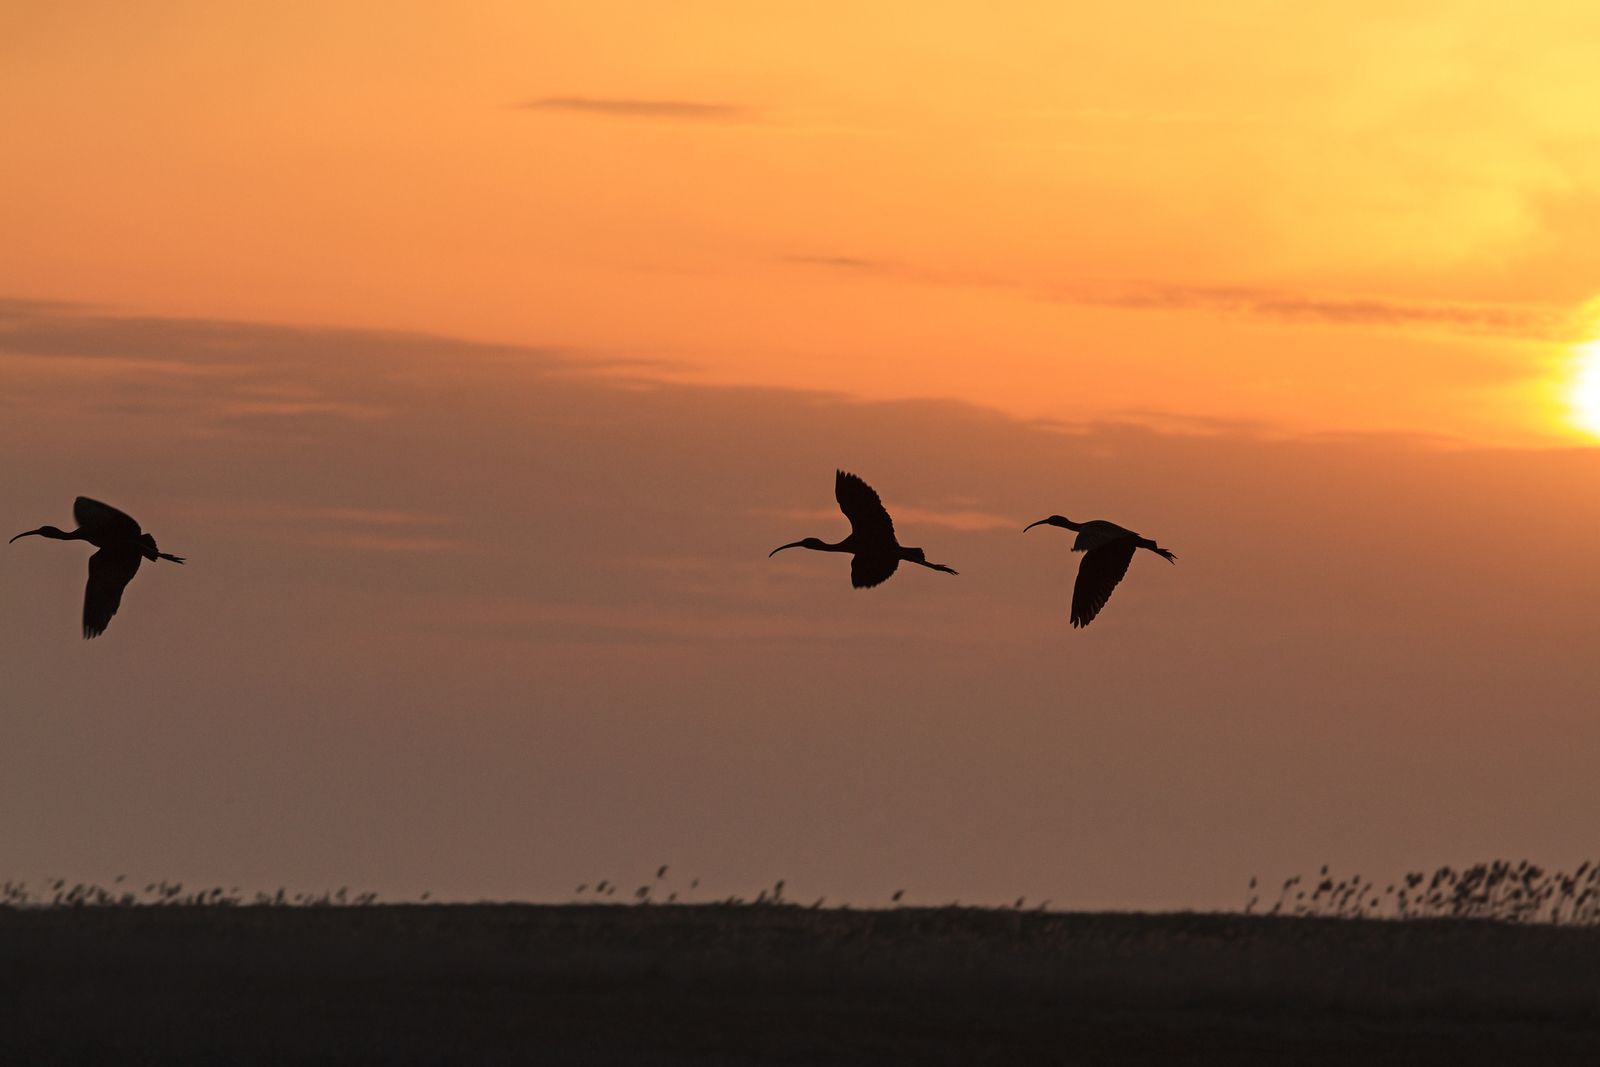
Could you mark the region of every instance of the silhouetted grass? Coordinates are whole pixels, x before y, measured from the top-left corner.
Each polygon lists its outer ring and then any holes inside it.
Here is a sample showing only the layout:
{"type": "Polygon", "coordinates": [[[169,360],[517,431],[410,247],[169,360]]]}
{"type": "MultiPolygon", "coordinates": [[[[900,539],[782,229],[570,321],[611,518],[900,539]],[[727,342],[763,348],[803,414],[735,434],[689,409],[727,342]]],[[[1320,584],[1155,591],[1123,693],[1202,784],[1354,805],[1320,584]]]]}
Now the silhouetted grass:
{"type": "Polygon", "coordinates": [[[786,883],[698,904],[699,878],[677,884],[666,864],[640,879],[600,879],[577,889],[585,903],[550,905],[379,903],[370,892],[256,892],[156,882],[141,887],[4,883],[0,913],[0,1063],[337,1063],[444,1064],[1025,1063],[1522,1064],[1600,1063],[1600,936],[1591,863],[1570,874],[1505,862],[1403,877],[1390,893],[1359,877],[1288,881],[1263,914],[1093,914],[1052,912],[1019,898],[1005,908],[913,906],[899,888],[874,908],[794,901],[786,883]]]}
{"type": "MultiPolygon", "coordinates": [[[[1286,879],[1266,914],[1318,918],[1423,919],[1472,919],[1514,923],[1546,923],[1556,925],[1593,925],[1600,922],[1600,864],[1588,860],[1571,873],[1545,869],[1526,860],[1515,862],[1496,860],[1458,869],[1446,865],[1432,872],[1410,872],[1382,887],[1358,874],[1336,881],[1325,864],[1314,880],[1296,876],[1286,879]]],[[[1253,877],[1244,914],[1253,914],[1263,902],[1253,877]]]]}
{"type": "Polygon", "coordinates": [[[216,907],[260,906],[289,907],[362,906],[376,904],[379,895],[371,892],[352,893],[348,887],[318,892],[290,892],[283,888],[246,893],[238,887],[191,888],[177,882],[157,881],[136,889],[127,887],[125,877],[119,875],[109,888],[97,884],[80,882],[69,885],[65,879],[49,879],[41,889],[32,889],[27,882],[8,880],[0,883],[0,907],[25,908],[55,907],[66,908],[144,907],[153,906],[216,907]]]}

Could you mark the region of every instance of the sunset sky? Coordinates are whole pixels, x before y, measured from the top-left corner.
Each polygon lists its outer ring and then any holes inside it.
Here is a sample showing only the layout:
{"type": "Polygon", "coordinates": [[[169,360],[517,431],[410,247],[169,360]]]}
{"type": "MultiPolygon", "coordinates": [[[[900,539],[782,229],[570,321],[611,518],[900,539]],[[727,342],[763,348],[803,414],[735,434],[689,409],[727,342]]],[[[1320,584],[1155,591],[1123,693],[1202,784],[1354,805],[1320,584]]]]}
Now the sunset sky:
{"type": "Polygon", "coordinates": [[[0,876],[375,889],[389,895],[564,899],[579,882],[639,879],[662,862],[720,892],[771,885],[853,902],[1049,899],[1061,907],[1237,907],[1249,881],[1334,867],[1380,880],[1412,867],[1524,856],[1549,867],[1592,858],[1600,635],[1600,8],[1538,2],[1510,12],[1453,4],[644,2],[415,4],[21,3],[0,10],[0,535],[69,521],[78,493],[124,508],[189,565],[144,567],[103,639],[78,638],[86,548],[27,538],[0,553],[0,876]],[[848,531],[831,498],[836,466],[876,486],[902,535],[960,576],[906,568],[878,590],[852,591],[845,559],[770,548],[848,531]],[[1090,629],[1069,628],[1070,535],[1022,526],[1052,513],[1122,522],[1178,553],[1174,568],[1146,554],[1090,629]]]}

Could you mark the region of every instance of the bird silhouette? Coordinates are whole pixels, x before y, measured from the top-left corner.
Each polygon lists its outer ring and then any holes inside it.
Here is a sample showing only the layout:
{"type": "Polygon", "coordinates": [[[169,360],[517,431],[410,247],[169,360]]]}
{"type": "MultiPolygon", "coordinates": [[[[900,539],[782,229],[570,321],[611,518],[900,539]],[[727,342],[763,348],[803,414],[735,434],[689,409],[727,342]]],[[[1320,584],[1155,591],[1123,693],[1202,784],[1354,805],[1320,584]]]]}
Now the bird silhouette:
{"type": "Polygon", "coordinates": [[[48,525],[16,535],[10,541],[33,535],[54,539],[86,541],[100,549],[89,558],[89,574],[83,607],[83,635],[88,640],[103,633],[120,606],[123,590],[136,574],[142,559],[164,559],[183,565],[185,558],[159,551],[152,536],[141,531],[137,522],[119,510],[81,495],[74,501],[74,516],[79,528],[69,532],[48,525]]]}
{"type": "Polygon", "coordinates": [[[839,507],[851,524],[851,534],[840,542],[831,544],[814,537],[783,545],[769,553],[769,557],[788,548],[804,548],[819,551],[848,553],[853,555],[851,573],[852,585],[857,588],[868,588],[878,585],[893,575],[902,560],[950,574],[958,573],[948,566],[927,562],[923,548],[903,547],[897,541],[892,521],[875,491],[856,475],[836,470],[835,493],[839,507]]]}
{"type": "Polygon", "coordinates": [[[1042,523],[1078,532],[1071,550],[1085,552],[1074,586],[1070,621],[1075,628],[1087,626],[1106,604],[1115,588],[1124,576],[1137,549],[1146,548],[1174,564],[1176,556],[1153,541],[1111,522],[1099,519],[1078,524],[1057,514],[1025,526],[1024,532],[1042,523]]]}

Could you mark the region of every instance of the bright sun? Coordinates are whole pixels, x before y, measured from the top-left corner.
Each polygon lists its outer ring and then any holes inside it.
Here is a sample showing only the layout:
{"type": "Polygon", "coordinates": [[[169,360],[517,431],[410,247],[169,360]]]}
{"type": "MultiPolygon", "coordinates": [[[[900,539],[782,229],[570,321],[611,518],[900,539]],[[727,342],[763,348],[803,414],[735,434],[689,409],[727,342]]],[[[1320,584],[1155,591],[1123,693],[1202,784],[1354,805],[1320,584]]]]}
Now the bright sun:
{"type": "Polygon", "coordinates": [[[1592,434],[1600,435],[1600,340],[1593,340],[1580,346],[1570,387],[1569,399],[1575,424],[1592,434]]]}

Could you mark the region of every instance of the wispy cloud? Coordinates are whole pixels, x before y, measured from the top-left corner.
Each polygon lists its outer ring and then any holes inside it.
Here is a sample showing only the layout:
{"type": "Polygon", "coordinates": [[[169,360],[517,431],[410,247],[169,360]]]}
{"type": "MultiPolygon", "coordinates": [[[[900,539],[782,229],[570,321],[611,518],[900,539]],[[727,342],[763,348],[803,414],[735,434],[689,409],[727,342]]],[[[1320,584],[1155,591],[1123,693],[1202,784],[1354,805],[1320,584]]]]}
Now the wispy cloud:
{"type": "Polygon", "coordinates": [[[662,644],[689,645],[703,641],[728,642],[869,640],[882,637],[881,631],[869,623],[835,622],[824,628],[790,614],[754,612],[745,607],[732,610],[674,604],[667,606],[636,603],[622,607],[593,604],[545,604],[487,598],[429,602],[426,612],[408,620],[415,628],[471,638],[550,642],[565,644],[662,644]]]}
{"type": "Polygon", "coordinates": [[[750,117],[750,109],[725,103],[661,99],[621,98],[602,98],[578,96],[548,96],[516,104],[519,109],[568,112],[625,118],[678,119],[700,121],[739,121],[750,117]]]}
{"type": "Polygon", "coordinates": [[[1420,301],[1379,297],[1327,295],[1265,288],[1150,284],[1103,289],[1066,289],[1051,294],[1061,301],[1088,305],[1155,310],[1192,310],[1348,325],[1426,325],[1470,332],[1544,338],[1568,337],[1575,324],[1571,310],[1548,306],[1477,302],[1420,301]]]}
{"type": "Polygon", "coordinates": [[[1058,303],[1151,311],[1195,312],[1355,326],[1420,327],[1476,334],[1489,334],[1543,340],[1573,340],[1585,334],[1584,308],[1494,302],[1417,300],[1393,297],[1320,293],[1251,286],[1203,286],[1155,282],[1114,282],[1050,285],[1026,280],[928,269],[852,254],[792,254],[779,257],[780,263],[879,278],[935,285],[1008,289],[1058,303]]]}
{"type": "Polygon", "coordinates": [[[473,546],[463,539],[448,535],[457,522],[453,517],[401,508],[342,505],[313,505],[283,501],[211,500],[176,507],[188,511],[241,532],[277,543],[362,552],[397,553],[469,552],[473,546]]]}
{"type": "Polygon", "coordinates": [[[854,271],[878,273],[888,273],[897,270],[897,265],[885,260],[846,255],[787,255],[780,258],[782,262],[796,265],[829,268],[846,271],[854,271]]]}
{"type": "Polygon", "coordinates": [[[213,499],[205,502],[198,510],[220,521],[241,525],[288,524],[334,524],[361,527],[400,527],[409,528],[450,526],[455,520],[450,517],[434,513],[388,507],[372,507],[345,505],[318,506],[284,501],[264,501],[213,499]]]}
{"type": "Polygon", "coordinates": [[[1038,118],[1047,121],[1104,124],[1201,125],[1231,125],[1254,124],[1266,121],[1262,116],[1213,111],[1084,106],[1086,107],[1039,109],[1032,113],[1038,118]]]}
{"type": "Polygon", "coordinates": [[[295,418],[309,416],[323,416],[365,421],[382,417],[388,413],[387,409],[374,405],[333,401],[275,401],[256,400],[225,404],[219,410],[220,416],[228,418],[295,418]]]}
{"type": "Polygon", "coordinates": [[[564,354],[553,349],[519,345],[488,344],[417,332],[267,324],[244,321],[105,314],[78,304],[0,299],[0,355],[145,363],[170,368],[180,364],[251,368],[313,365],[324,368],[356,361],[381,365],[392,374],[419,360],[431,361],[441,355],[508,358],[554,366],[564,361],[564,354]]]}
{"type": "Polygon", "coordinates": [[[925,524],[968,532],[975,532],[996,529],[1016,529],[1018,525],[1015,520],[989,512],[974,510],[940,510],[909,507],[902,507],[896,510],[896,516],[908,524],[925,524]]]}
{"type": "Polygon", "coordinates": [[[363,552],[398,553],[462,552],[469,547],[466,542],[456,539],[430,537],[348,533],[306,536],[300,542],[312,546],[363,552]]]}
{"type": "MultiPolygon", "coordinates": [[[[1015,519],[979,510],[949,510],[929,509],[889,504],[887,508],[898,527],[907,528],[919,525],[929,525],[969,532],[975,532],[994,529],[1011,529],[1020,526],[1015,519]]],[[[785,509],[775,512],[756,510],[753,514],[774,514],[797,521],[846,522],[837,509],[812,508],[808,509],[785,509]]]]}

